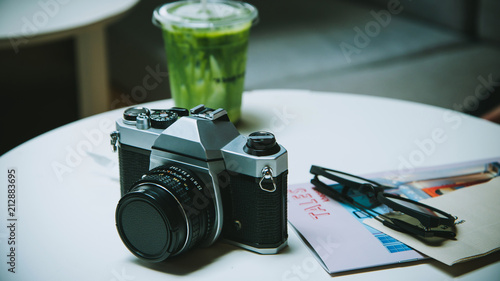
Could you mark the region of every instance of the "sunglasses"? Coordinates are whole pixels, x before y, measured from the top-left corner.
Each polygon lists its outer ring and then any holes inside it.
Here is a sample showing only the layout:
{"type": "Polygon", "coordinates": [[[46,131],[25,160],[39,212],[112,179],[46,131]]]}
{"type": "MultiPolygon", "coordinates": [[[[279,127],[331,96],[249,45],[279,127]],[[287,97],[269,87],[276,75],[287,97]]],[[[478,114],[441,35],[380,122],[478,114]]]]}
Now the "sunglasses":
{"type": "Polygon", "coordinates": [[[374,181],[346,173],[313,165],[309,172],[314,175],[311,182],[316,190],[337,201],[348,204],[381,222],[384,225],[394,230],[423,237],[440,237],[452,239],[456,236],[455,227],[457,217],[435,208],[404,197],[386,192],[386,190],[394,189],[394,187],[385,186],[374,181]],[[383,205],[389,207],[393,211],[388,213],[383,214],[374,210],[374,208],[383,205]],[[340,191],[332,185],[324,184],[325,178],[336,182],[342,187],[340,191]]]}

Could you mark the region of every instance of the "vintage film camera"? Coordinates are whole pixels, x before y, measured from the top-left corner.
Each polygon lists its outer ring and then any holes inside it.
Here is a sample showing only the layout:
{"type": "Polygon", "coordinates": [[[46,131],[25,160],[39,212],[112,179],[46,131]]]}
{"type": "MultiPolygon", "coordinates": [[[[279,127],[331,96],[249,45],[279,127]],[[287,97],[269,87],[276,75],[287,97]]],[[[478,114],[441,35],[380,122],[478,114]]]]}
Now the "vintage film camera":
{"type": "Polygon", "coordinates": [[[152,110],[142,107],[135,107],[125,110],[122,118],[116,121],[117,131],[111,133],[111,143],[119,155],[121,197],[116,210],[116,226],[122,240],[129,250],[138,257],[154,262],[159,262],[198,246],[204,247],[212,244],[220,237],[230,243],[261,254],[275,254],[287,245],[287,150],[277,143],[273,134],[266,132],[255,132],[246,137],[240,134],[230,121],[225,110],[221,109],[214,110],[200,105],[189,111],[185,109],[152,110]]]}

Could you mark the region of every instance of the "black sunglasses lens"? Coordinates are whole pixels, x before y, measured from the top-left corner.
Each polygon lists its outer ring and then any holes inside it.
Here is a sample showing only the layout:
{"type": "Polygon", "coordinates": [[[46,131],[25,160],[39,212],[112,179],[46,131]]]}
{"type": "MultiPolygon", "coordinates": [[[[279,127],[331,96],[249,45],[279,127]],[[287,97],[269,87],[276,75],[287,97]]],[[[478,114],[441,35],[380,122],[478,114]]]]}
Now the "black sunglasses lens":
{"type": "Polygon", "coordinates": [[[386,200],[392,201],[395,204],[400,205],[422,214],[423,216],[440,218],[441,219],[446,219],[447,217],[439,213],[427,208],[424,206],[410,202],[406,201],[396,198],[387,198],[386,196],[386,200]]]}
{"type": "Polygon", "coordinates": [[[374,192],[369,191],[371,190],[365,191],[365,190],[360,192],[360,191],[350,189],[347,193],[347,196],[351,197],[355,202],[362,205],[363,207],[368,208],[372,208],[380,205],[380,203],[377,199],[374,192]]]}
{"type": "Polygon", "coordinates": [[[362,178],[339,172],[331,170],[324,170],[326,176],[319,175],[318,179],[324,183],[329,185],[339,193],[350,198],[355,202],[366,208],[373,208],[380,205],[380,203],[376,197],[375,187],[368,181],[362,178]]]}

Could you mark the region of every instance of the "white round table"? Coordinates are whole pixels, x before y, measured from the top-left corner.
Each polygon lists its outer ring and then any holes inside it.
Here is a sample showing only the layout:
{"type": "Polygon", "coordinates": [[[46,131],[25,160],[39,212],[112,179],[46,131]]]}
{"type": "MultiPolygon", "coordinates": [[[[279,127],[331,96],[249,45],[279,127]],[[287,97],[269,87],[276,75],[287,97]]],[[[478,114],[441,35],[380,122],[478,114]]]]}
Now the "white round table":
{"type": "Polygon", "coordinates": [[[105,28],[111,21],[115,20],[135,5],[140,0],[117,0],[105,1],[89,0],[85,1],[79,0],[5,0],[0,2],[0,49],[10,49],[16,54],[20,52],[25,45],[45,42],[75,35],[76,56],[79,93],[79,106],[80,116],[84,117],[109,110],[110,99],[110,93],[108,77],[105,34],[105,28]]]}
{"type": "MultiPolygon", "coordinates": [[[[0,251],[6,260],[9,235],[7,216],[7,171],[15,169],[17,177],[16,211],[16,273],[8,272],[9,265],[4,262],[0,263],[0,280],[295,280],[330,280],[331,276],[318,266],[297,272],[305,262],[310,262],[312,255],[293,230],[289,229],[289,246],[279,254],[266,256],[253,253],[219,242],[208,248],[195,250],[163,263],[151,264],[140,261],[125,248],[115,229],[114,214],[120,195],[117,154],[111,152],[109,133],[114,129],[114,121],[122,115],[122,109],[93,116],[56,129],[27,142],[0,157],[0,176],[2,185],[0,197],[0,251]]],[[[359,174],[398,169],[405,161],[417,167],[463,162],[500,156],[500,126],[477,118],[439,108],[408,102],[350,94],[313,92],[294,90],[262,90],[244,93],[242,120],[238,130],[245,134],[257,130],[266,129],[274,132],[279,143],[287,148],[289,155],[289,184],[304,183],[310,180],[309,167],[314,164],[359,174]],[[434,137],[437,129],[441,137],[432,150],[420,153],[418,143],[434,137]]],[[[450,280],[456,278],[468,280],[495,280],[500,274],[500,255],[496,253],[480,259],[450,267],[433,260],[382,267],[336,275],[341,280],[450,280]]],[[[145,105],[154,108],[170,108],[173,104],[170,99],[145,105]]]]}

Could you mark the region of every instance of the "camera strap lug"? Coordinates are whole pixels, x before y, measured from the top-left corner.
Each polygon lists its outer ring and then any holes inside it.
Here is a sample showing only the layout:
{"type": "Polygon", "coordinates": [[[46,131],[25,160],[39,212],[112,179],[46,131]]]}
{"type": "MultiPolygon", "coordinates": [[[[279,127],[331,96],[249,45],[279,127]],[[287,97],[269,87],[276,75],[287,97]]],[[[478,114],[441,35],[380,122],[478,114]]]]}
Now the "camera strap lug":
{"type": "Polygon", "coordinates": [[[113,131],[110,135],[111,139],[110,143],[111,143],[113,153],[114,152],[116,152],[118,148],[118,144],[119,136],[120,136],[119,131],[113,131]]]}
{"type": "Polygon", "coordinates": [[[272,169],[268,166],[265,166],[262,170],[262,177],[259,182],[259,187],[260,185],[261,190],[268,192],[275,192],[277,188],[273,177],[272,175],[273,173],[272,169]],[[273,187],[272,189],[267,189],[263,187],[263,181],[266,180],[271,180],[273,187]]]}

